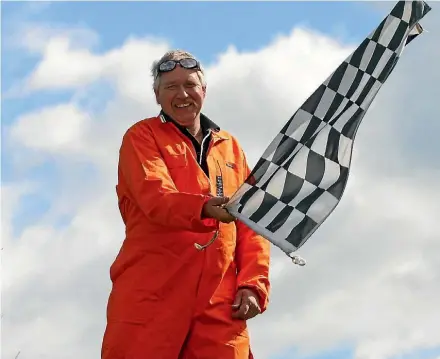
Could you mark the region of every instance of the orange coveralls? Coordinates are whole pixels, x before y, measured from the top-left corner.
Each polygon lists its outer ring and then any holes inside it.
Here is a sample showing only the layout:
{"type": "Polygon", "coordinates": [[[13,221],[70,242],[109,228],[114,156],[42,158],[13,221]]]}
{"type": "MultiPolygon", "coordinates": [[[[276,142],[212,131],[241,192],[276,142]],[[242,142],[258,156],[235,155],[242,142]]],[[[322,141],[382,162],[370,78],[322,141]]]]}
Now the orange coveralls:
{"type": "MultiPolygon", "coordinates": [[[[198,163],[194,146],[186,135],[173,123],[162,116],[141,120],[131,127],[124,135],[120,151],[117,192],[120,212],[126,227],[126,236],[119,253],[110,270],[113,285],[107,308],[107,324],[102,347],[102,359],[252,359],[246,321],[231,318],[232,304],[238,287],[253,288],[258,295],[262,311],[267,310],[269,286],[268,280],[270,244],[239,221],[224,224],[212,219],[201,219],[202,207],[210,195],[217,195],[218,181],[223,182],[224,196],[231,196],[245,180],[249,171],[243,151],[234,137],[218,128],[213,130],[206,159],[209,170],[209,179],[198,163]],[[211,246],[202,251],[195,249],[194,243],[206,244],[218,228],[219,236],[211,246]]],[[[214,124],[202,114],[204,122],[214,124]]]]}

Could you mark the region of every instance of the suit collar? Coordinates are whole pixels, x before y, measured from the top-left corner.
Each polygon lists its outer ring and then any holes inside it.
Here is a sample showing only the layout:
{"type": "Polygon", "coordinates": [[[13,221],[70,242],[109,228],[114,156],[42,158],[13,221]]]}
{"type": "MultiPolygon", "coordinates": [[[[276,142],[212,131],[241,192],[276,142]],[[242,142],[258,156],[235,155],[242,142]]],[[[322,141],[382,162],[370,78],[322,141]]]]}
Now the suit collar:
{"type": "MultiPolygon", "coordinates": [[[[204,131],[209,129],[216,132],[220,131],[220,127],[206,116],[202,112],[200,115],[200,120],[202,128],[204,131]]],[[[165,123],[170,122],[174,124],[180,128],[184,128],[162,110],[161,109],[159,116],[161,119],[162,123],[165,123]]]]}
{"type": "MultiPolygon", "coordinates": [[[[210,129],[213,136],[222,139],[228,139],[229,137],[221,130],[219,126],[205,115],[202,112],[200,115],[200,120],[202,129],[204,136],[210,129]]],[[[162,123],[172,123],[178,128],[184,132],[185,128],[172,119],[172,117],[167,114],[161,109],[159,116],[162,123]]]]}

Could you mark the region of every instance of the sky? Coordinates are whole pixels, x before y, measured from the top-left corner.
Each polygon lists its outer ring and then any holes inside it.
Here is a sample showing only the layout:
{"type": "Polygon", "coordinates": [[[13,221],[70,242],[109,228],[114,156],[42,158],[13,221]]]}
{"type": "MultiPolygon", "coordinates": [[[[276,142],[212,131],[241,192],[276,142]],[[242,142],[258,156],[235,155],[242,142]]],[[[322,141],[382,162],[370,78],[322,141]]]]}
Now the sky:
{"type": "MultiPolygon", "coordinates": [[[[2,358],[39,359],[98,358],[105,324],[105,311],[110,288],[109,269],[125,236],[115,194],[117,156],[123,133],[135,122],[159,113],[151,89],[150,64],[171,48],[182,48],[194,53],[205,65],[208,84],[204,113],[240,140],[252,166],[285,122],[316,88],[386,16],[393,2],[109,2],[2,2],[2,61],[1,65],[2,191],[2,358]]],[[[436,186],[440,179],[438,102],[440,10],[436,2],[431,3],[433,9],[421,23],[428,30],[408,47],[363,120],[355,141],[352,167],[347,189],[339,206],[300,251],[309,263],[304,267],[294,266],[278,248],[273,248],[271,270],[272,291],[269,311],[249,322],[252,346],[256,359],[440,359],[440,305],[440,232],[437,224],[440,211],[440,195],[436,186]]]]}

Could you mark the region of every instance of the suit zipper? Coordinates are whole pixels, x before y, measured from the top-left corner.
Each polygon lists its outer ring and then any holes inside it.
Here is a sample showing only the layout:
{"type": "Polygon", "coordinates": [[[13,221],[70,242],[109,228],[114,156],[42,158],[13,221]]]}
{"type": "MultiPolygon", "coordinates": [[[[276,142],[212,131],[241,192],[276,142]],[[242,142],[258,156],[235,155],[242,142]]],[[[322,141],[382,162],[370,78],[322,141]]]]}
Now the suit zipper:
{"type": "MultiPolygon", "coordinates": [[[[202,165],[203,153],[204,148],[205,140],[209,138],[211,134],[211,130],[208,130],[208,132],[206,136],[203,139],[201,143],[201,148],[200,155],[199,164],[202,165]]],[[[211,143],[207,150],[207,154],[208,153],[211,146],[211,143]]],[[[211,142],[212,144],[212,141],[211,142]]]]}

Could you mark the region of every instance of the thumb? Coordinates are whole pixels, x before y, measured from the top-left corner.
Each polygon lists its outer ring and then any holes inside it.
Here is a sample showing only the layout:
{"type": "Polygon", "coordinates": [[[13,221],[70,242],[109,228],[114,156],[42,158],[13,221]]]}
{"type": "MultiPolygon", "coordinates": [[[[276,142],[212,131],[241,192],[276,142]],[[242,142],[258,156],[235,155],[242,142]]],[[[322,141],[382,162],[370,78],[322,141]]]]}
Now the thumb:
{"type": "Polygon", "coordinates": [[[240,290],[236,295],[235,299],[232,305],[233,308],[237,308],[241,305],[243,294],[242,290],[241,292],[240,290]]]}
{"type": "Polygon", "coordinates": [[[229,201],[229,198],[227,197],[213,197],[210,201],[213,206],[219,206],[225,204],[229,201]]]}

